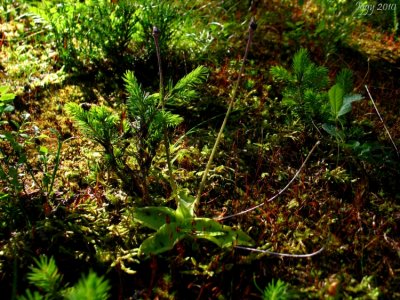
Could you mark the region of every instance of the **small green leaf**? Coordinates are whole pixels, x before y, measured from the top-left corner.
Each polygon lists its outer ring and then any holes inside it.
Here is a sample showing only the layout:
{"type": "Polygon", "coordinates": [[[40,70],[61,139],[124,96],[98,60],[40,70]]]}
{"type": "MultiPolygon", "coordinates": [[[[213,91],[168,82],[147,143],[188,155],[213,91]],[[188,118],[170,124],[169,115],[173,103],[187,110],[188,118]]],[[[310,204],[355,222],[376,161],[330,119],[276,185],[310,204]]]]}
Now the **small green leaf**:
{"type": "Polygon", "coordinates": [[[176,84],[171,91],[172,95],[178,93],[182,91],[186,92],[186,93],[195,88],[201,84],[205,81],[206,81],[208,74],[208,70],[206,67],[202,66],[198,66],[198,67],[182,78],[176,84]]]}
{"type": "Polygon", "coordinates": [[[44,139],[49,138],[49,136],[45,134],[41,133],[43,134],[41,134],[38,136],[36,137],[39,139],[44,139]]]}
{"type": "Polygon", "coordinates": [[[44,146],[40,146],[39,150],[40,154],[44,154],[44,155],[48,154],[48,148],[44,146]]]}
{"type": "Polygon", "coordinates": [[[44,174],[42,179],[43,185],[47,187],[49,186],[51,181],[51,177],[47,174],[44,174]]]}
{"type": "Polygon", "coordinates": [[[323,124],[322,127],[327,133],[334,137],[339,139],[343,141],[344,139],[344,135],[342,131],[340,131],[337,127],[330,124],[323,124]]]}
{"type": "Polygon", "coordinates": [[[2,112],[10,112],[14,111],[14,106],[10,105],[7,105],[3,108],[2,112]]]}
{"type": "Polygon", "coordinates": [[[362,100],[364,98],[359,94],[352,94],[354,95],[349,95],[344,97],[343,102],[343,104],[340,109],[338,113],[338,117],[342,116],[350,112],[352,107],[352,103],[358,101],[362,100]]]}

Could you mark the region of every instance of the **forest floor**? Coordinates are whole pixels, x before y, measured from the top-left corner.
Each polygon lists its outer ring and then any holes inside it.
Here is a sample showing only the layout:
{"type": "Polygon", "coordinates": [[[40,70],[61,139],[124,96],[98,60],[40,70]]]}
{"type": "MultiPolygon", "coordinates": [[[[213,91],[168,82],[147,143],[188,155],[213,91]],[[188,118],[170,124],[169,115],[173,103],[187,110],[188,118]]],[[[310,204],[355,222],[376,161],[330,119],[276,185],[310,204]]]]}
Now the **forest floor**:
{"type": "MultiPolygon", "coordinates": [[[[13,103],[16,111],[2,115],[1,140],[2,167],[7,166],[20,153],[8,144],[5,132],[17,132],[35,176],[21,170],[23,189],[9,203],[0,205],[2,232],[0,236],[0,287],[11,299],[14,286],[19,296],[30,286],[27,277],[34,258],[42,255],[53,256],[65,283],[74,283],[90,269],[110,280],[112,299],[262,299],[270,282],[279,279],[288,284],[293,299],[395,299],[400,297],[400,158],[393,146],[400,145],[400,41],[397,36],[369,25],[359,23],[348,37],[335,44],[329,56],[322,50],[326,40],[316,40],[311,34],[303,36],[276,16],[275,23],[263,22],[262,6],[255,17],[260,20],[238,92],[234,108],[228,122],[196,214],[209,219],[230,216],[260,204],[258,209],[219,222],[246,233],[254,240],[253,251],[234,247],[220,248],[209,240],[190,238],[179,241],[172,250],[147,258],[137,257],[135,252],[152,232],[133,221],[132,211],[141,204],[139,197],[130,194],[105,162],[103,148],[80,131],[65,110],[66,103],[105,105],[123,119],[127,95],[120,75],[105,70],[76,74],[63,71],[55,46],[36,39],[17,40],[27,25],[18,18],[1,21],[0,86],[8,86],[16,96],[13,103]],[[312,61],[327,68],[332,81],[342,68],[351,69],[354,77],[353,92],[363,96],[363,100],[353,103],[351,112],[346,118],[346,141],[341,144],[320,128],[308,127],[305,120],[292,115],[291,109],[283,105],[283,85],[273,80],[270,68],[279,65],[289,69],[294,55],[300,47],[307,48],[312,61]],[[53,170],[59,139],[63,141],[51,201],[42,191],[46,171],[41,160],[45,155],[49,160],[48,169],[53,170]],[[300,167],[318,140],[320,142],[305,166],[300,167]],[[290,185],[275,201],[267,201],[282,190],[294,178],[290,185]],[[366,89],[367,87],[384,122],[379,117],[366,89]],[[320,251],[317,255],[306,257],[289,257],[320,251]]],[[[165,63],[165,74],[175,81],[200,63],[209,69],[208,81],[199,88],[199,97],[188,106],[170,106],[171,111],[182,116],[185,121],[170,132],[175,180],[179,186],[195,194],[229,101],[245,47],[248,25],[243,23],[238,28],[244,29],[245,35],[234,32],[220,46],[216,41],[202,60],[184,60],[178,55],[165,63]]],[[[153,204],[175,209],[162,143],[154,159],[147,179],[153,204]]],[[[158,88],[157,62],[154,53],[149,59],[134,63],[133,67],[147,92],[158,88]]],[[[2,195],[11,195],[10,182],[1,178],[2,195]]],[[[231,18],[238,23],[245,18],[238,10],[231,18]]],[[[293,24],[301,18],[298,8],[293,8],[293,24]]]]}

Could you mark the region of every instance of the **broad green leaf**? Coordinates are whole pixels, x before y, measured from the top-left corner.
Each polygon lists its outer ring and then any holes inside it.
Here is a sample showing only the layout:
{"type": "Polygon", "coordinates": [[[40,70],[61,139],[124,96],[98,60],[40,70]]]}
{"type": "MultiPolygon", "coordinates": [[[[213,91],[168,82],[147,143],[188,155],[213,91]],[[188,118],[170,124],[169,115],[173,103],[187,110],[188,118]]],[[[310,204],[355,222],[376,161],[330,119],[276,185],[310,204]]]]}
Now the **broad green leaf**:
{"type": "Polygon", "coordinates": [[[214,220],[207,218],[196,218],[192,220],[191,225],[192,229],[191,233],[194,237],[207,239],[222,248],[226,247],[230,247],[234,245],[244,245],[249,246],[254,245],[254,241],[246,233],[239,229],[235,229],[229,226],[224,225],[214,220]]]}
{"type": "Polygon", "coordinates": [[[336,84],[332,86],[328,92],[330,105],[331,107],[331,113],[335,120],[339,117],[339,112],[342,106],[343,102],[343,100],[344,92],[342,88],[339,84],[336,84]]]}
{"type": "Polygon", "coordinates": [[[142,243],[139,249],[139,254],[146,255],[154,255],[159,254],[172,249],[177,242],[182,239],[187,235],[184,231],[182,231],[180,226],[176,223],[165,224],[160,227],[158,231],[142,242],[142,243]]]}
{"type": "Polygon", "coordinates": [[[145,207],[141,208],[136,208],[133,213],[133,216],[135,220],[141,223],[145,226],[150,228],[154,230],[157,230],[164,225],[170,223],[175,223],[176,221],[175,211],[167,207],[145,207]]]}
{"type": "Polygon", "coordinates": [[[346,114],[351,111],[353,101],[354,102],[359,101],[363,99],[363,97],[359,94],[355,94],[351,95],[348,95],[344,97],[342,106],[341,107],[338,113],[338,117],[342,116],[346,114]]]}

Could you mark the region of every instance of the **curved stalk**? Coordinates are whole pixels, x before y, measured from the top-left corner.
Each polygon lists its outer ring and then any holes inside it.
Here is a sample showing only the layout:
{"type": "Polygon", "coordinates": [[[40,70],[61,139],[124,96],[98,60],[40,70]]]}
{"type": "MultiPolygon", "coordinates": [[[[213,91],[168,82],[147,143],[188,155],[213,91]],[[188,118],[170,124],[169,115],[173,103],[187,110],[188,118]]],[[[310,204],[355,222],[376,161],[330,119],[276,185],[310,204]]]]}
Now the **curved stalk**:
{"type": "Polygon", "coordinates": [[[202,178],[196,198],[194,205],[197,207],[200,201],[201,196],[206,182],[207,176],[210,170],[211,165],[217,149],[220,142],[226,125],[236,99],[236,95],[244,68],[248,53],[250,47],[254,32],[257,26],[257,25],[254,21],[253,17],[250,22],[249,29],[249,34],[245,51],[238,77],[234,86],[228,108],[218,134],[214,145],[208,161],[204,172],[202,178]]]}
{"type": "Polygon", "coordinates": [[[310,157],[313,152],[320,143],[320,141],[317,141],[308,154],[306,158],[291,180],[287,183],[287,185],[276,194],[272,197],[262,203],[242,211],[228,216],[213,218],[218,221],[219,221],[228,219],[245,214],[263,206],[264,205],[269,202],[271,202],[274,200],[287,190],[294,181],[299,175],[302,169],[304,168],[310,157]]]}

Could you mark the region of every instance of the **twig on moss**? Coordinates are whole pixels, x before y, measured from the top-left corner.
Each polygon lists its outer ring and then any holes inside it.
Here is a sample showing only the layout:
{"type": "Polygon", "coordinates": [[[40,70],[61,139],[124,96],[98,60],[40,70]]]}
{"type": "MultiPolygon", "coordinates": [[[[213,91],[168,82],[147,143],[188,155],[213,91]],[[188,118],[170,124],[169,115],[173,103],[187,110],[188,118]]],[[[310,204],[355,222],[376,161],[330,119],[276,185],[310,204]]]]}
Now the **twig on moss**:
{"type": "Polygon", "coordinates": [[[397,156],[400,157],[400,154],[398,149],[384,121],[373,99],[367,86],[366,84],[365,87],[365,88],[368,94],[371,101],[372,102],[376,112],[382,123],[384,127],[386,132],[390,139],[396,151],[397,156]]]}
{"type": "Polygon", "coordinates": [[[306,158],[300,167],[297,171],[294,176],[285,187],[272,197],[266,201],[262,203],[245,210],[238,213],[222,217],[214,218],[214,219],[219,221],[235,217],[241,215],[245,214],[263,206],[266,203],[270,202],[274,200],[278,197],[284,192],[285,192],[298,176],[306,164],[310,157],[313,152],[320,143],[318,140],[308,154],[306,158]]]}
{"type": "Polygon", "coordinates": [[[235,246],[235,248],[245,250],[273,255],[274,256],[284,257],[297,258],[308,258],[316,255],[322,252],[325,248],[325,247],[320,248],[318,251],[307,254],[294,254],[282,253],[265,250],[258,249],[254,248],[239,246],[235,246]]]}

